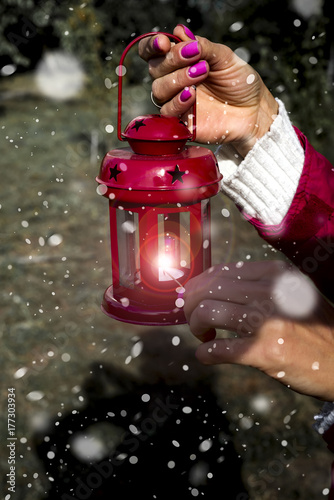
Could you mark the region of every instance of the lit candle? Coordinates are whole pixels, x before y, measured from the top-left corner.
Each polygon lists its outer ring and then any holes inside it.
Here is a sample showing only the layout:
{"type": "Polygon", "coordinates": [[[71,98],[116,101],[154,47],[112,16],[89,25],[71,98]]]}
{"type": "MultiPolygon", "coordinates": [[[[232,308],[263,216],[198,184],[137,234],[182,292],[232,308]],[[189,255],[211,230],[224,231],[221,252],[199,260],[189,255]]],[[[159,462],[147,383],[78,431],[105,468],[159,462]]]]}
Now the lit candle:
{"type": "Polygon", "coordinates": [[[176,268],[170,266],[172,265],[171,260],[167,257],[162,257],[160,258],[159,259],[159,281],[165,281],[176,280],[184,275],[184,272],[176,268]]]}
{"type": "Polygon", "coordinates": [[[179,269],[175,267],[175,240],[169,235],[165,237],[165,247],[163,253],[159,255],[158,263],[159,269],[159,281],[169,281],[173,280],[177,281],[177,279],[183,276],[184,272],[179,269]]]}

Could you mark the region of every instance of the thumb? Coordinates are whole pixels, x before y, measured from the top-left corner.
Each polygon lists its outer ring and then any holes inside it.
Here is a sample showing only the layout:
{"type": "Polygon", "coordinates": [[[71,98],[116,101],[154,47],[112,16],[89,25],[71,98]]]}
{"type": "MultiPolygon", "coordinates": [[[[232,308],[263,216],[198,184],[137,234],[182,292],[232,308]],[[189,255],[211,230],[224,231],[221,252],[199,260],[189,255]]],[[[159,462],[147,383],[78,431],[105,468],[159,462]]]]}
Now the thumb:
{"type": "Polygon", "coordinates": [[[212,340],[204,343],[199,346],[196,351],[196,356],[201,363],[208,365],[227,363],[259,367],[259,360],[263,359],[263,353],[261,348],[255,338],[248,338],[242,337],[240,338],[225,338],[212,340]]]}
{"type": "Polygon", "coordinates": [[[179,38],[182,40],[180,41],[189,41],[189,39],[194,40],[195,42],[196,38],[195,36],[192,32],[188,27],[182,24],[178,24],[174,29],[173,34],[179,38]]]}

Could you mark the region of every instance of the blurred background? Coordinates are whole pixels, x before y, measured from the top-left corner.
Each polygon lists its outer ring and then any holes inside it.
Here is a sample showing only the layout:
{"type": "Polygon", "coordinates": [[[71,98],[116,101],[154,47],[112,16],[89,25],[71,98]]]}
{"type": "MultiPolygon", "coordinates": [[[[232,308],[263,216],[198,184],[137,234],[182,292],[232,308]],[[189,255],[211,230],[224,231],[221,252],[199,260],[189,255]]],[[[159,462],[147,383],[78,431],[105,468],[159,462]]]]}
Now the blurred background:
{"type": "MultiPolygon", "coordinates": [[[[197,344],[186,325],[158,328],[123,324],[104,316],[100,310],[102,295],[111,280],[108,211],[107,201],[97,193],[95,180],[103,154],[117,146],[117,77],[120,54],[134,37],[150,31],[172,31],[177,22],[187,25],[193,32],[229,46],[256,68],[274,95],[284,101],[294,124],[302,130],[319,151],[333,161],[334,3],[330,0],[156,0],[86,0],[2,0],[0,6],[0,148],[1,152],[0,223],[0,322],[1,404],[0,489],[5,498],[30,500],[132,497],[139,493],[145,498],[165,499],[176,492],[184,498],[202,497],[216,499],[219,490],[222,498],[237,500],[322,499],[328,495],[331,454],[312,428],[313,416],[322,407],[320,402],[293,392],[251,368],[232,366],[202,367],[193,356],[197,344]],[[16,394],[16,492],[8,497],[7,390],[14,386],[16,394]],[[113,470],[104,465],[109,457],[113,470]]],[[[283,258],[257,236],[226,196],[219,195],[212,200],[213,263],[283,258]]],[[[127,56],[123,108],[124,123],[138,115],[154,111],[150,102],[150,78],[134,47],[127,56]]]]}

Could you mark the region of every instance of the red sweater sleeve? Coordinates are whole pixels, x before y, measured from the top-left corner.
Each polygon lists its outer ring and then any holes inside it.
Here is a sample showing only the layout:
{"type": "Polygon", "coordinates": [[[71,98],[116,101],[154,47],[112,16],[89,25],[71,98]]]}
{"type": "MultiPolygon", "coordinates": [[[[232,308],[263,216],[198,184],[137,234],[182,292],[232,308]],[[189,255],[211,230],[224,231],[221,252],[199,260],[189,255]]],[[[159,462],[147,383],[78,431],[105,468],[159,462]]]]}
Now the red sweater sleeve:
{"type": "MultiPolygon", "coordinates": [[[[274,226],[263,225],[256,219],[248,219],[257,229],[261,237],[267,241],[274,247],[283,252],[303,272],[309,276],[323,294],[334,303],[334,168],[326,158],[317,152],[310,144],[307,139],[299,130],[294,128],[305,151],[305,160],[303,170],[298,187],[289,210],[281,224],[274,226]]],[[[334,453],[334,425],[332,425],[323,436],[327,443],[330,450],[334,453]]],[[[331,476],[331,488],[328,500],[334,500],[334,463],[333,461],[331,476]]]]}
{"type": "Polygon", "coordinates": [[[303,134],[297,128],[294,128],[305,151],[305,160],[303,170],[297,190],[288,212],[282,222],[276,226],[268,226],[261,223],[256,219],[250,218],[249,222],[255,226],[261,237],[283,253],[303,272],[309,276],[323,294],[334,302],[334,169],[330,162],[313,148],[303,134]]]}

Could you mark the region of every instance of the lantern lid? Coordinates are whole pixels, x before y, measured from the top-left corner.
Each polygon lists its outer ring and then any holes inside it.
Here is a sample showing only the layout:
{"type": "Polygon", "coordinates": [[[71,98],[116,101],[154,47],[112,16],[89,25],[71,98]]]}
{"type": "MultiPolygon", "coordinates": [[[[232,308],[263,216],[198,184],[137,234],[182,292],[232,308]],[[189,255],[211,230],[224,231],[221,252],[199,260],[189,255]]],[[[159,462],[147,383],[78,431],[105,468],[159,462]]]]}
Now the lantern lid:
{"type": "Polygon", "coordinates": [[[129,143],[134,152],[138,154],[153,155],[165,155],[176,154],[182,150],[188,140],[193,136],[185,124],[179,118],[172,116],[166,116],[158,114],[149,114],[140,116],[130,121],[122,135],[129,143]]]}
{"type": "Polygon", "coordinates": [[[105,156],[101,164],[99,174],[96,179],[100,185],[98,192],[111,199],[123,202],[128,201],[142,204],[169,203],[179,202],[190,203],[195,203],[200,200],[213,196],[219,191],[222,176],[219,171],[217,161],[212,151],[206,148],[198,146],[187,146],[178,154],[158,156],[146,155],[134,153],[130,147],[110,150],[105,156]]]}

